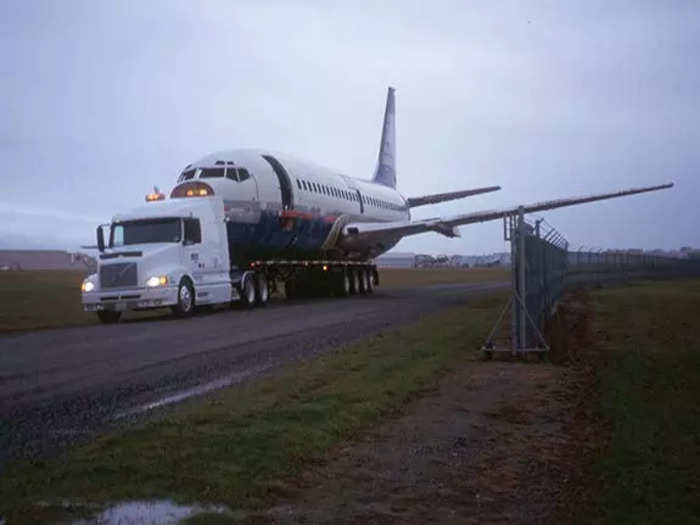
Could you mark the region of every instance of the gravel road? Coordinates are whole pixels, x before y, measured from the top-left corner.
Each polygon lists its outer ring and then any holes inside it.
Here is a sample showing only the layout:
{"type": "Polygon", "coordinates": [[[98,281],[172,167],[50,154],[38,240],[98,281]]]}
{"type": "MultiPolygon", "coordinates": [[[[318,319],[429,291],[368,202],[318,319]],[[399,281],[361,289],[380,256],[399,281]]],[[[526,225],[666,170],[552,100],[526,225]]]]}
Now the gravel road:
{"type": "Polygon", "coordinates": [[[213,389],[240,382],[298,359],[307,358],[376,332],[414,321],[424,314],[446,307],[458,305],[498,289],[507,289],[508,283],[491,282],[487,283],[443,285],[412,289],[379,290],[372,296],[358,296],[347,299],[322,299],[298,301],[272,301],[267,308],[244,311],[216,310],[183,320],[169,317],[128,321],[116,325],[92,326],[30,332],[0,337],[0,473],[11,460],[48,457],[69,445],[87,440],[105,430],[143,419],[161,407],[213,389]]]}

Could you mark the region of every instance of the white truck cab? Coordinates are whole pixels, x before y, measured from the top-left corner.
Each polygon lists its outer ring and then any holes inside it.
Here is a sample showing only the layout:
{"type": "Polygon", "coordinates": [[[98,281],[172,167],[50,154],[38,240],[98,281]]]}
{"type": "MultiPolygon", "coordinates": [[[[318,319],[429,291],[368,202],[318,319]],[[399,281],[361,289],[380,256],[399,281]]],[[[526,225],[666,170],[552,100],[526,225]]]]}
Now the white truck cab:
{"type": "Polygon", "coordinates": [[[103,227],[98,228],[98,245],[100,249],[97,272],[86,279],[82,286],[82,303],[85,311],[95,311],[102,322],[117,322],[124,310],[136,310],[169,306],[178,314],[184,316],[191,314],[195,305],[226,303],[238,298],[238,293],[232,284],[223,203],[220,197],[210,196],[193,199],[159,200],[114,216],[105,239],[103,227]]]}

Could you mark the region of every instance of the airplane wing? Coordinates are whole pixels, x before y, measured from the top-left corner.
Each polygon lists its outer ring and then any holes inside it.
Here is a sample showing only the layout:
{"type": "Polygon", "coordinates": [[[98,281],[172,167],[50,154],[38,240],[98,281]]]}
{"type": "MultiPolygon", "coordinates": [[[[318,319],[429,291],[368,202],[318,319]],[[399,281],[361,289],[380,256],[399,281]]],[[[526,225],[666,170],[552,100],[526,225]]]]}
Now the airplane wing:
{"type": "Polygon", "coordinates": [[[341,241],[351,245],[357,242],[372,244],[374,242],[381,243],[384,238],[398,238],[410,235],[432,231],[451,237],[459,237],[458,226],[484,222],[518,214],[521,208],[524,213],[531,213],[574,205],[664,189],[673,187],[673,183],[669,183],[650,187],[636,188],[610,193],[546,201],[524,206],[518,206],[496,210],[491,210],[440,218],[436,218],[412,221],[376,222],[359,222],[347,224],[343,229],[344,237],[341,241]]]}
{"type": "Polygon", "coordinates": [[[419,206],[463,198],[479,194],[500,190],[501,186],[491,186],[474,189],[458,191],[408,198],[407,201],[408,206],[412,208],[419,206]]]}

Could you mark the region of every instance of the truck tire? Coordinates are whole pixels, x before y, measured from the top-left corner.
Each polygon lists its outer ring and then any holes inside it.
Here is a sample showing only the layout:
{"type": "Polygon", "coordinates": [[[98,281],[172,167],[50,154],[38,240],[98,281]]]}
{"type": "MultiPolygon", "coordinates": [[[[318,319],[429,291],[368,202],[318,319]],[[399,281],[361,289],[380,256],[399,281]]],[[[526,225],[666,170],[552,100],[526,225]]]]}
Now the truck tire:
{"type": "Polygon", "coordinates": [[[105,310],[97,311],[97,315],[100,321],[105,324],[112,324],[117,323],[120,319],[122,312],[116,311],[105,310]]]}
{"type": "Polygon", "coordinates": [[[240,303],[243,308],[249,309],[254,307],[256,303],[256,282],[255,275],[249,272],[244,274],[240,286],[240,303]]]}
{"type": "Polygon", "coordinates": [[[364,268],[359,270],[360,289],[360,293],[364,294],[368,293],[369,283],[368,272],[364,268]]]}
{"type": "Polygon", "coordinates": [[[350,295],[351,291],[351,279],[348,271],[349,270],[345,269],[337,275],[336,284],[337,295],[341,297],[346,297],[350,295]]]}
{"type": "Polygon", "coordinates": [[[195,306],[195,296],[194,289],[188,278],[183,278],[180,282],[178,289],[178,301],[176,305],[172,307],[173,313],[179,317],[188,317],[194,314],[195,306]]]}
{"type": "Polygon", "coordinates": [[[288,300],[293,299],[297,297],[297,284],[295,279],[291,277],[285,281],[285,296],[288,300]]]}
{"type": "Polygon", "coordinates": [[[351,293],[354,294],[360,293],[361,289],[360,288],[360,272],[354,267],[351,271],[351,293]]]}
{"type": "Polygon", "coordinates": [[[366,293],[371,295],[374,291],[374,276],[371,271],[372,270],[366,269],[365,272],[367,286],[366,284],[366,293]]]}
{"type": "Polygon", "coordinates": [[[256,279],[256,301],[259,306],[263,307],[267,305],[269,298],[269,285],[266,275],[258,275],[256,279]]]}

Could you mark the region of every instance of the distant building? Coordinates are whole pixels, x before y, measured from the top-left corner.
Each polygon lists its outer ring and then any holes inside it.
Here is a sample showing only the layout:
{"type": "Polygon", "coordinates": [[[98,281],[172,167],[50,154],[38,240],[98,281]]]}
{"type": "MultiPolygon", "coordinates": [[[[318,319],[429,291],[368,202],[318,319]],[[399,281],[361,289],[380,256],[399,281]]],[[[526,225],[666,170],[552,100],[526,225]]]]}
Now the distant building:
{"type": "Polygon", "coordinates": [[[416,256],[414,253],[390,252],[375,259],[377,266],[383,268],[414,268],[416,265],[416,256]]]}
{"type": "Polygon", "coordinates": [[[433,267],[436,263],[436,259],[432,255],[426,254],[417,254],[415,257],[415,267],[433,267]]]}
{"type": "Polygon", "coordinates": [[[56,250],[0,250],[0,270],[5,271],[28,270],[94,270],[96,266],[96,262],[94,258],[82,253],[72,253],[56,250]]]}

